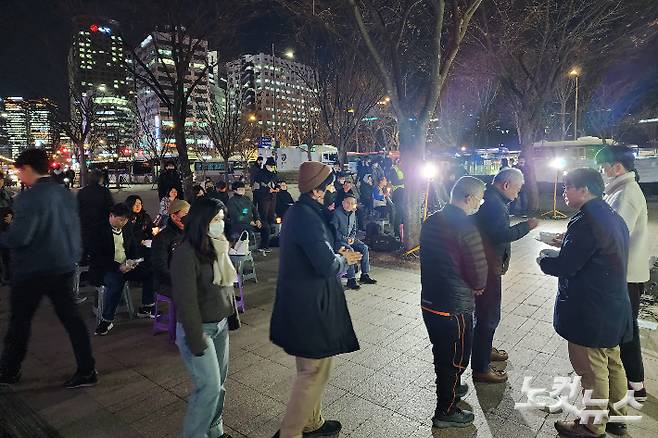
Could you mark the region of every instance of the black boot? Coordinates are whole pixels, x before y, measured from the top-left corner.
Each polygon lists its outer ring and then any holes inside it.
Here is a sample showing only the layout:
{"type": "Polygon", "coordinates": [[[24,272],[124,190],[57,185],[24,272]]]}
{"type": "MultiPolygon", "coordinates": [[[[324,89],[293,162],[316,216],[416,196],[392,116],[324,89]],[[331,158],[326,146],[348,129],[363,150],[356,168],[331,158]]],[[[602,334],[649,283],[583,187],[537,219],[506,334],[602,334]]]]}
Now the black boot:
{"type": "Polygon", "coordinates": [[[360,283],[365,284],[376,284],[377,282],[377,281],[373,279],[367,274],[362,274],[360,277],[360,283]]]}
{"type": "Polygon", "coordinates": [[[346,287],[348,289],[354,290],[358,290],[361,288],[358,283],[357,283],[355,278],[351,278],[353,279],[348,279],[346,287]]]}

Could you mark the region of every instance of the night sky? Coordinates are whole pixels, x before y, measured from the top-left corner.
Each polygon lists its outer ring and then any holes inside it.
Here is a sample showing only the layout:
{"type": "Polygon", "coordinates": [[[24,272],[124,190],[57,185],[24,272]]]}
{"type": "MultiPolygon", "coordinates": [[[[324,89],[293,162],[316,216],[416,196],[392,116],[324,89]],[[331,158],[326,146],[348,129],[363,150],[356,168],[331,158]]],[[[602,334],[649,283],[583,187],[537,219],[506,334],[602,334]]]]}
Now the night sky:
{"type": "MultiPolygon", "coordinates": [[[[141,20],[125,10],[126,1],[114,0],[82,0],[78,1],[60,0],[0,0],[0,96],[49,97],[60,103],[66,102],[67,77],[67,58],[71,35],[71,14],[69,4],[82,4],[76,9],[92,14],[97,13],[130,25],[132,31],[145,35],[148,31],[141,20]]],[[[239,42],[228,47],[210,47],[220,50],[220,56],[225,55],[223,62],[236,57],[243,53],[262,51],[269,52],[272,42],[282,47],[291,45],[292,37],[282,32],[290,32],[292,26],[286,25],[284,15],[268,1],[261,1],[257,16],[241,26],[238,33],[239,42]]]]}

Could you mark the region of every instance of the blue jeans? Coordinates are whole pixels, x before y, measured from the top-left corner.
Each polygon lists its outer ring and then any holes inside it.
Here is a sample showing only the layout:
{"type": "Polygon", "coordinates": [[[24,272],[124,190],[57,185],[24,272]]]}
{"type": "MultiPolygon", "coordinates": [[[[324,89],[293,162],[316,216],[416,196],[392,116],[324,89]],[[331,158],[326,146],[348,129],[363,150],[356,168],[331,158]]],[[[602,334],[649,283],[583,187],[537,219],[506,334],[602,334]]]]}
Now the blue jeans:
{"type": "Polygon", "coordinates": [[[106,321],[113,321],[118,306],[121,300],[124,286],[127,280],[141,281],[142,285],[142,306],[154,305],[154,279],[152,273],[149,269],[140,267],[124,274],[119,271],[112,271],[106,272],[103,278],[103,284],[106,288],[103,307],[102,319],[106,321]]]}
{"type": "MultiPolygon", "coordinates": [[[[355,239],[354,243],[345,249],[351,249],[362,254],[362,258],[360,262],[361,271],[361,275],[368,274],[369,272],[369,251],[368,246],[359,240],[355,239]]],[[[354,265],[349,265],[347,273],[347,278],[351,279],[355,278],[355,270],[354,265]]]]}
{"type": "Polygon", "coordinates": [[[500,276],[489,272],[485,290],[483,294],[475,297],[475,319],[471,365],[473,372],[488,372],[490,365],[490,359],[494,335],[501,318],[501,301],[502,281],[500,276]]]}
{"type": "Polygon", "coordinates": [[[203,331],[207,338],[207,347],[202,356],[195,356],[188,348],[182,323],[177,323],[176,336],[176,342],[184,362],[194,384],[195,388],[189,398],[182,434],[184,438],[217,438],[224,434],[222,417],[225,395],[225,382],[228,374],[229,348],[228,326],[227,318],[218,323],[203,323],[203,331]]]}

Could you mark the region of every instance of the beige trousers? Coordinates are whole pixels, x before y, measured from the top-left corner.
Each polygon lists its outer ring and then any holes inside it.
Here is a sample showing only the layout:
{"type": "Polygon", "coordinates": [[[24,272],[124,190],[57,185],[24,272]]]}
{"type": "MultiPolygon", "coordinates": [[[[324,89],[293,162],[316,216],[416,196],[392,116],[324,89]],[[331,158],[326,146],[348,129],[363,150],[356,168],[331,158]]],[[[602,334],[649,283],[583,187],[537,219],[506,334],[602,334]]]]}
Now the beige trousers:
{"type": "Polygon", "coordinates": [[[296,357],[296,363],[297,373],[285,416],[282,422],[280,433],[280,438],[302,438],[304,432],[309,432],[319,429],[325,423],[321,413],[321,403],[329,377],[332,361],[332,357],[321,359],[311,359],[296,357]]]}
{"type": "MultiPolygon", "coordinates": [[[[626,406],[616,410],[612,404],[623,399],[627,392],[627,381],[625,371],[620,356],[620,350],[619,346],[612,348],[589,348],[568,342],[568,348],[570,361],[575,371],[581,378],[581,385],[583,390],[592,389],[592,399],[608,399],[609,416],[625,416],[627,411],[626,406]]],[[[587,428],[599,434],[605,433],[606,417],[601,424],[593,424],[593,420],[588,421],[587,428]]],[[[587,409],[605,409],[602,407],[593,407],[587,409]]]]}

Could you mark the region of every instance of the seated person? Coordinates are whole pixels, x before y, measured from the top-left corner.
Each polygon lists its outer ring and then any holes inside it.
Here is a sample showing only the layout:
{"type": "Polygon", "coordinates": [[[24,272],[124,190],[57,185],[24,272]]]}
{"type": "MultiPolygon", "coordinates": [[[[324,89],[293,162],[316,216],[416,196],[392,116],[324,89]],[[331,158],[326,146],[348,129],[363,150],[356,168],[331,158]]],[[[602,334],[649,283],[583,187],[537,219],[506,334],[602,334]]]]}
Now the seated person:
{"type": "Polygon", "coordinates": [[[281,180],[279,184],[279,192],[276,193],[275,200],[275,212],[277,217],[283,218],[285,214],[289,207],[293,205],[295,201],[292,196],[287,190],[287,184],[285,180],[281,180]]]}
{"type": "Polygon", "coordinates": [[[378,212],[381,218],[386,219],[392,222],[392,204],[388,196],[388,188],[387,186],[388,182],[386,177],[381,177],[378,181],[377,185],[373,189],[372,194],[373,202],[373,206],[374,210],[378,212]]]}
{"type": "Polygon", "coordinates": [[[245,229],[251,233],[258,229],[262,233],[265,227],[263,227],[259,217],[258,211],[252,200],[245,196],[246,189],[244,182],[235,182],[233,185],[234,194],[229,200],[227,204],[228,215],[230,223],[230,240],[236,240],[245,229]]]}
{"type": "Polygon", "coordinates": [[[151,268],[143,263],[135,264],[132,260],[138,257],[138,244],[131,232],[131,227],[126,227],[130,213],[129,208],[123,203],[113,205],[110,211],[109,220],[99,231],[90,248],[90,268],[89,275],[91,282],[97,286],[105,286],[106,290],[102,307],[101,321],[95,331],[96,335],[106,336],[113,326],[113,320],[120,301],[125,283],[129,280],[136,280],[142,282],[142,305],[137,312],[138,317],[154,318],[154,283],[151,268]]]}
{"type": "Polygon", "coordinates": [[[152,252],[151,257],[155,280],[156,289],[159,294],[171,297],[171,281],[169,265],[173,251],[178,244],[182,241],[184,228],[183,219],[188,213],[190,208],[190,204],[182,200],[175,200],[170,205],[168,221],[166,225],[154,238],[152,244],[152,252]]]}
{"type": "Polygon", "coordinates": [[[350,194],[356,197],[356,194],[353,188],[352,181],[348,179],[344,179],[343,183],[340,186],[337,191],[336,200],[336,206],[340,206],[346,194],[350,194]]]}
{"type": "Polygon", "coordinates": [[[372,195],[373,191],[373,182],[372,175],[368,174],[363,177],[363,178],[360,184],[360,188],[359,188],[361,195],[359,201],[364,207],[368,212],[372,211],[374,207],[373,206],[374,199],[372,195]]]}
{"type": "MultiPolygon", "coordinates": [[[[361,270],[360,283],[367,284],[375,284],[377,281],[369,277],[369,253],[368,246],[356,238],[357,228],[355,212],[357,208],[357,203],[355,197],[348,193],[344,198],[341,205],[333,211],[331,222],[336,230],[336,240],[335,249],[337,253],[343,247],[349,250],[353,250],[362,254],[362,258],[360,264],[361,270]]],[[[347,285],[348,289],[358,290],[360,287],[356,280],[356,277],[354,265],[350,265],[347,272],[347,276],[348,280],[347,285]]]]}

